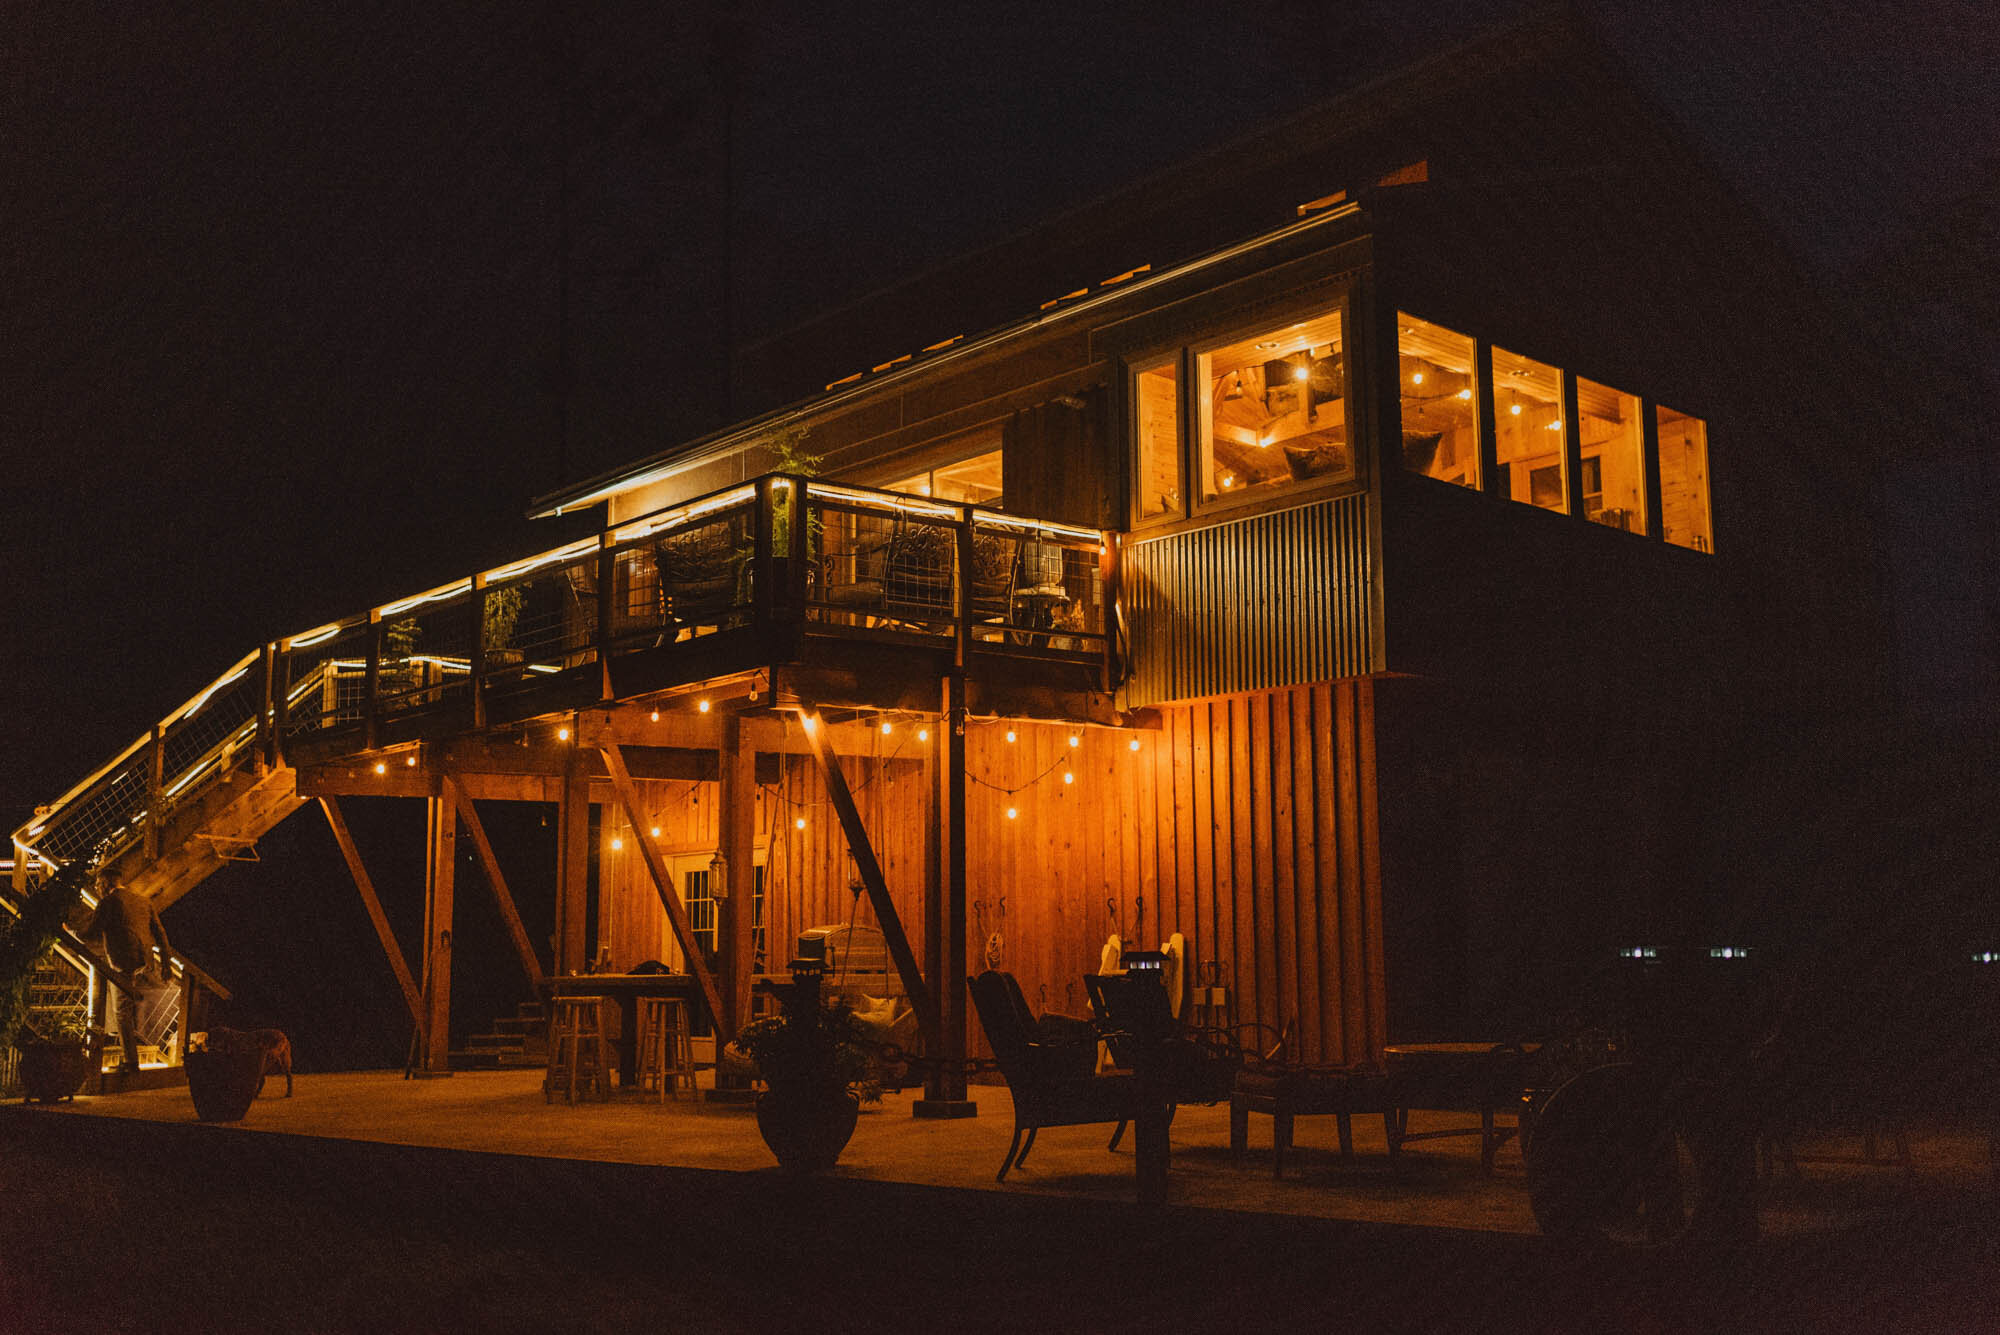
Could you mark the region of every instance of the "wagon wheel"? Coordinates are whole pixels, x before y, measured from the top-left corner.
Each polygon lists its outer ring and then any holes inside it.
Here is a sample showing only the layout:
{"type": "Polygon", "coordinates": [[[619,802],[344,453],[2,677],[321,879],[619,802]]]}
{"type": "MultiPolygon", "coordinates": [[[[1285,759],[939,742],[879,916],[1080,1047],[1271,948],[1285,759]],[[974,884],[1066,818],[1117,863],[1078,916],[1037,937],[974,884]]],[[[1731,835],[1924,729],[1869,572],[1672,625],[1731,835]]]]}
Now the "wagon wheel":
{"type": "MultiPolygon", "coordinates": [[[[1724,1245],[1745,1240],[1739,1236],[1743,1222],[1741,1168],[1716,1135],[1708,1134],[1661,1082],[1630,1063],[1601,1066],[1580,1074],[1552,1094],[1540,1112],[1526,1154],[1531,1206],[1545,1236],[1582,1250],[1665,1250],[1724,1245]]],[[[1753,1211],[1747,1217],[1754,1233],[1753,1211]]]]}

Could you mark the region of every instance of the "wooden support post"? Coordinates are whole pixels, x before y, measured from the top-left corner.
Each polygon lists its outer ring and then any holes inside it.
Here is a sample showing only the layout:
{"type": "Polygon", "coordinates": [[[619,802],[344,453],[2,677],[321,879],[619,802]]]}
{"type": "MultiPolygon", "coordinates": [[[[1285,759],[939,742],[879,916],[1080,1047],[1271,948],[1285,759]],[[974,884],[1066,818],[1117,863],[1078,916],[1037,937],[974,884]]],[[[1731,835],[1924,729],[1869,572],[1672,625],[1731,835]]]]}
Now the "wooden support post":
{"type": "Polygon", "coordinates": [[[156,724],[151,731],[147,763],[147,816],[143,840],[144,856],[149,864],[157,861],[161,851],[160,829],[165,816],[164,787],[164,753],[162,728],[156,724]]]}
{"type": "Polygon", "coordinates": [[[558,857],[555,920],[554,974],[579,974],[588,963],[588,873],[590,804],[588,772],[578,751],[573,749],[566,764],[558,812],[558,857]]]}
{"type": "Polygon", "coordinates": [[[261,776],[278,763],[275,727],[274,701],[279,693],[275,679],[279,664],[276,644],[266,643],[261,648],[259,656],[259,702],[255,723],[255,737],[258,771],[261,776]]]}
{"type": "MultiPolygon", "coordinates": [[[[450,1013],[457,823],[455,800],[449,795],[426,798],[428,855],[424,965],[426,1023],[420,1067],[429,1074],[445,1074],[449,1069],[450,1013]]],[[[457,786],[446,777],[441,784],[448,793],[457,786]]]]}
{"type": "MultiPolygon", "coordinates": [[[[716,983],[691,932],[684,907],[653,839],[635,838],[647,870],[690,969],[696,979],[716,1025],[718,1043],[727,1043],[734,1035],[734,1029],[729,1027],[730,1017],[716,983]]],[[[616,743],[601,739],[598,744],[605,758],[614,789],[634,831],[643,831],[650,825],[637,799],[623,755],[616,743]]]]}
{"type": "Polygon", "coordinates": [[[608,530],[600,538],[600,546],[597,558],[597,579],[595,621],[593,640],[599,671],[600,699],[607,700],[615,699],[615,690],[611,678],[611,637],[614,581],[616,577],[616,556],[611,547],[612,535],[608,530]]]}
{"type": "Polygon", "coordinates": [[[733,712],[724,720],[723,745],[718,756],[718,846],[725,862],[726,898],[719,904],[722,990],[729,1016],[728,1029],[734,1034],[750,1019],[755,873],[755,806],[757,798],[753,750],[745,743],[740,715],[733,712]]]}
{"type": "MultiPolygon", "coordinates": [[[[895,962],[907,996],[919,1016],[936,1018],[929,994],[858,811],[816,708],[803,702],[803,729],[846,837],[848,847],[871,902],[891,956],[895,962]]],[[[925,1034],[927,1044],[934,1044],[938,1037],[934,1030],[925,1034]]]]}
{"type": "Polygon", "coordinates": [[[967,904],[965,679],[955,672],[944,679],[942,692],[938,758],[934,764],[933,837],[936,874],[931,893],[928,933],[934,960],[936,1035],[928,1050],[938,1060],[925,1094],[912,1111],[921,1116],[959,1117],[976,1115],[976,1106],[966,1097],[966,956],[967,904]]]}
{"type": "Polygon", "coordinates": [[[454,799],[457,812],[471,835],[487,881],[518,956],[531,983],[539,983],[543,976],[538,956],[528,936],[473,802],[463,787],[447,778],[446,785],[454,799]]]}
{"type": "Polygon", "coordinates": [[[377,893],[334,798],[322,797],[319,801],[408,1006],[414,1023],[421,1029],[425,1019],[422,997],[388,922],[377,893]]]}
{"type": "MultiPolygon", "coordinates": [[[[364,747],[369,750],[376,749],[379,739],[379,713],[382,639],[384,628],[379,611],[370,611],[365,666],[363,711],[364,719],[364,747]]],[[[333,681],[331,663],[328,663],[328,679],[330,687],[333,681]]]]}
{"type": "Polygon", "coordinates": [[[486,592],[484,575],[474,575],[472,582],[472,590],[469,603],[471,621],[468,657],[472,717],[474,729],[483,729],[487,722],[485,691],[486,664],[485,621],[486,592]]]}

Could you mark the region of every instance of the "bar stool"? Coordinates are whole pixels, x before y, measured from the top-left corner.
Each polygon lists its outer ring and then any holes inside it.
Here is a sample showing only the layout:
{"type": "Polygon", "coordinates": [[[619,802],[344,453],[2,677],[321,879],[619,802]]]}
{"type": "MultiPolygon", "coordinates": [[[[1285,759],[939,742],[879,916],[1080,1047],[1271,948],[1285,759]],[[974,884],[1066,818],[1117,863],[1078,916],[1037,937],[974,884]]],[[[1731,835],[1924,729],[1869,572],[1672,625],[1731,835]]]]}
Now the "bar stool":
{"type": "Polygon", "coordinates": [[[551,1102],[560,1086],[568,1102],[576,1103],[580,1082],[585,1095],[608,1100],[611,1092],[610,1055],[603,1014],[605,998],[598,996],[557,996],[553,1004],[549,1044],[549,1066],[544,1084],[545,1102],[551,1102]]]}
{"type": "Polygon", "coordinates": [[[686,1002],[680,998],[658,997],[640,997],[639,1002],[639,1060],[636,1083],[643,1090],[658,1088],[660,1102],[665,1103],[670,1090],[677,1100],[682,1084],[691,1094],[696,1091],[695,1072],[686,1002]]]}

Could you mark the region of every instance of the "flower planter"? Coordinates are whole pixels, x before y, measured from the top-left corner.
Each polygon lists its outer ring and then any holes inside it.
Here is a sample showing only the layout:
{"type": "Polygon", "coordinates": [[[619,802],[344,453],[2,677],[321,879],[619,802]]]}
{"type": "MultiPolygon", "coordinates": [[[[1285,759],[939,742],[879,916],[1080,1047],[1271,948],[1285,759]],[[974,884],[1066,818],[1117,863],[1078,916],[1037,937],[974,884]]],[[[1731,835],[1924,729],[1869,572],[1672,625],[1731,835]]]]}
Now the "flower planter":
{"type": "Polygon", "coordinates": [[[755,1108],[759,1131],[784,1171],[800,1174],[818,1173],[834,1166],[855,1129],[860,1100],[843,1087],[821,1089],[775,1088],[760,1095],[755,1108]]]}
{"type": "Polygon", "coordinates": [[[264,1053],[253,1046],[246,1050],[215,1052],[192,1051],[187,1054],[185,1065],[189,1089],[198,1119],[207,1122],[233,1122],[243,1119],[254,1100],[263,1075],[264,1053]]]}
{"type": "Polygon", "coordinates": [[[74,1098],[90,1075],[93,1063],[90,1047],[80,1043],[50,1042],[32,1042],[22,1047],[19,1054],[18,1078],[25,1101],[51,1103],[74,1098]]]}

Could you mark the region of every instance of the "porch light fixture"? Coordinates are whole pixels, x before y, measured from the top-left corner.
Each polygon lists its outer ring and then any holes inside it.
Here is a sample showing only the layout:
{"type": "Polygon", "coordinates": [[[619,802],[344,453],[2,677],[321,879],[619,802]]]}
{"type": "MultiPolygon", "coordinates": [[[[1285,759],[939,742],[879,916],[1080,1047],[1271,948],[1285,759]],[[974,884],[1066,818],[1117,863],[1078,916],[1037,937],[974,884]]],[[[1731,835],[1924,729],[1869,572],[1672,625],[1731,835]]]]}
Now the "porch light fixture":
{"type": "Polygon", "coordinates": [[[709,894],[711,899],[717,902],[724,902],[729,898],[728,860],[719,847],[709,864],[709,894]]]}

